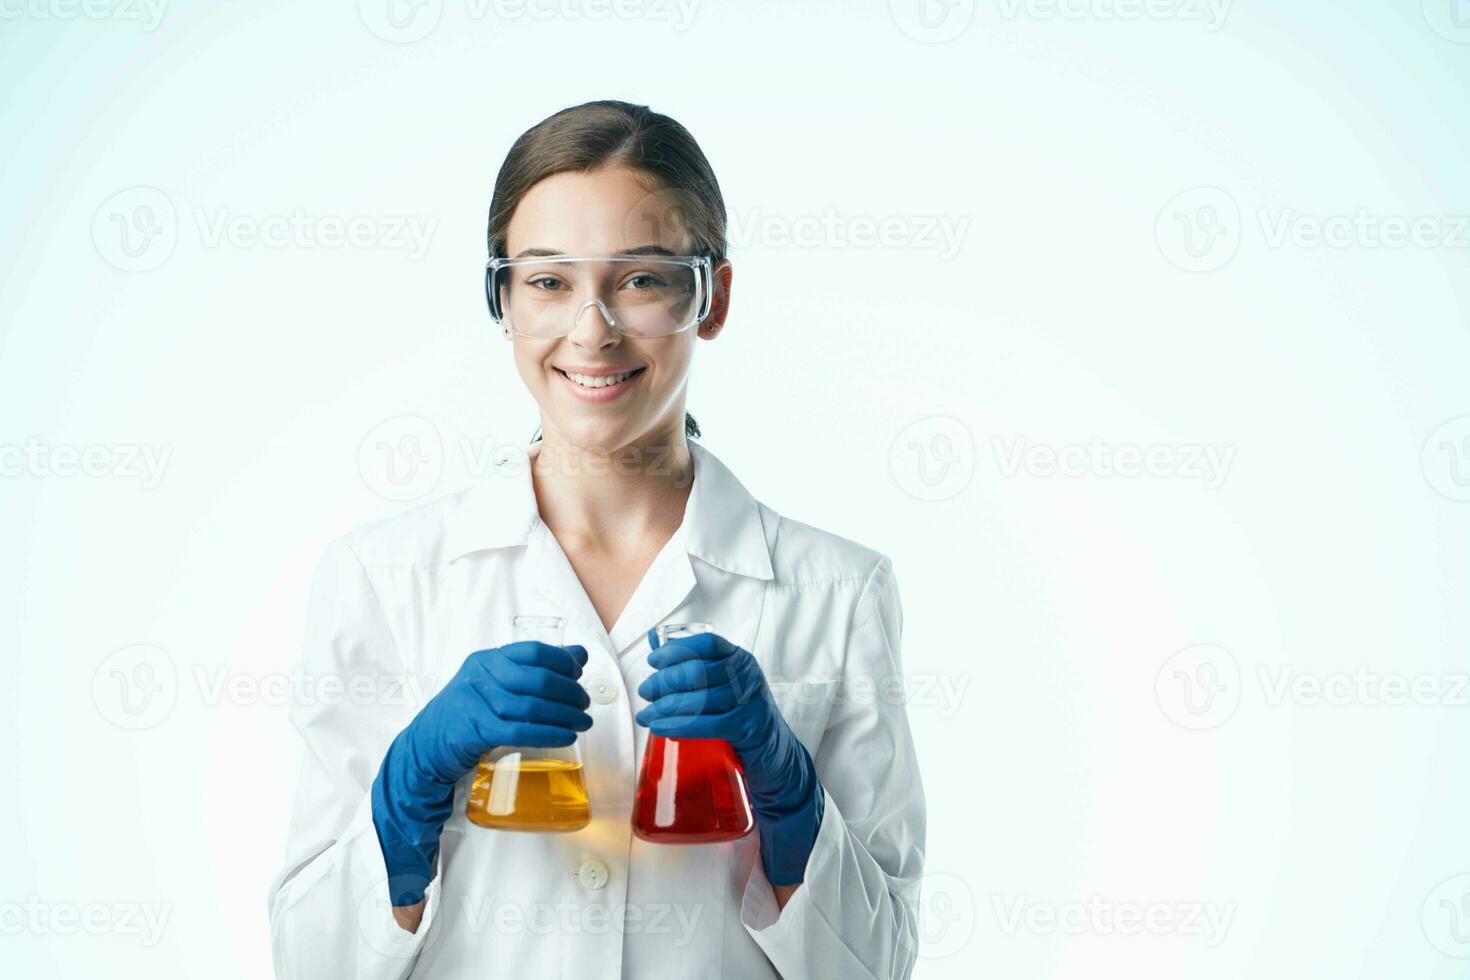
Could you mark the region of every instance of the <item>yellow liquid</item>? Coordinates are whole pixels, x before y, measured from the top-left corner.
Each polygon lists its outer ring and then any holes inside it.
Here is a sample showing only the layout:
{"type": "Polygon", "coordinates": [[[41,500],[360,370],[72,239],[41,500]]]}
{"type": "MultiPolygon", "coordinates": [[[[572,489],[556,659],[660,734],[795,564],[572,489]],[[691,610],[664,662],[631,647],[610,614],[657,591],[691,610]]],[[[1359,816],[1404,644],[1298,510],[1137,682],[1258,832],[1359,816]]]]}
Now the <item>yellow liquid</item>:
{"type": "Polygon", "coordinates": [[[471,822],[486,828],[528,831],[574,831],[591,822],[588,793],[581,765],[563,760],[545,759],[518,760],[506,758],[494,763],[480,762],[468,796],[466,815],[471,822]]]}

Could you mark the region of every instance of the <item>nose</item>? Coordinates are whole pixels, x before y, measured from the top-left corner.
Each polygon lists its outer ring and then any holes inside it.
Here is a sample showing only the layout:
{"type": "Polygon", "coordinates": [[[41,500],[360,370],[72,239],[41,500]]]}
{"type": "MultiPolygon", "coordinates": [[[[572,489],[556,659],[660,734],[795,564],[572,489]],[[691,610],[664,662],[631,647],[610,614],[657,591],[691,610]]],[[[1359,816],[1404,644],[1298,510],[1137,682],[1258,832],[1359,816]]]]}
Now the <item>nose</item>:
{"type": "Polygon", "coordinates": [[[614,325],[613,316],[600,299],[594,298],[589,300],[580,307],[574,319],[573,325],[567,339],[574,345],[582,349],[595,351],[602,350],[614,345],[618,342],[620,335],[614,325]]]}

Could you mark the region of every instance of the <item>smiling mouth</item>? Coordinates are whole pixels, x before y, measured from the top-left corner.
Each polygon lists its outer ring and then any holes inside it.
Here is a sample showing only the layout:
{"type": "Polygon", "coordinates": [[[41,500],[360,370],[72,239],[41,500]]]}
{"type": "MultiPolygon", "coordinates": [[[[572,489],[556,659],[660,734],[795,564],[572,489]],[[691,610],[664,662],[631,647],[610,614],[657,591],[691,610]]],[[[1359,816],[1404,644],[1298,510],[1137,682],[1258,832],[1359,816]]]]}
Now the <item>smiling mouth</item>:
{"type": "Polygon", "coordinates": [[[643,372],[646,369],[641,367],[614,375],[591,376],[566,372],[560,368],[554,368],[561,376],[584,388],[595,390],[615,385],[630,380],[643,372]]]}

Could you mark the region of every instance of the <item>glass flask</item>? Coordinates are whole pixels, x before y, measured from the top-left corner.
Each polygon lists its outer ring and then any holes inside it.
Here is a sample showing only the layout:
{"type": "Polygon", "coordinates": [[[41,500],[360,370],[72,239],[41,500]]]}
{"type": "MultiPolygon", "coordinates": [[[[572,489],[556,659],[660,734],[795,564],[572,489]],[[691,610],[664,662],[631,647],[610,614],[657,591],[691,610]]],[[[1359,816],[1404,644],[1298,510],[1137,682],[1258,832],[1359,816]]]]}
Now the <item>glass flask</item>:
{"type": "MultiPolygon", "coordinates": [[[[741,764],[730,743],[716,739],[677,739],[649,733],[634,801],[633,827],[636,837],[660,844],[695,844],[734,840],[746,835],[755,826],[741,764]]],[[[659,626],[656,631],[659,646],[670,639],[712,631],[708,624],[688,623],[659,626]]]]}
{"type": "MultiPolygon", "coordinates": [[[[501,830],[566,832],[578,830],[590,822],[590,807],[580,751],[576,742],[566,747],[536,747],[496,746],[479,760],[466,805],[466,817],[477,826],[501,830]]],[[[512,619],[514,641],[532,640],[562,646],[563,618],[515,615],[512,619]]]]}

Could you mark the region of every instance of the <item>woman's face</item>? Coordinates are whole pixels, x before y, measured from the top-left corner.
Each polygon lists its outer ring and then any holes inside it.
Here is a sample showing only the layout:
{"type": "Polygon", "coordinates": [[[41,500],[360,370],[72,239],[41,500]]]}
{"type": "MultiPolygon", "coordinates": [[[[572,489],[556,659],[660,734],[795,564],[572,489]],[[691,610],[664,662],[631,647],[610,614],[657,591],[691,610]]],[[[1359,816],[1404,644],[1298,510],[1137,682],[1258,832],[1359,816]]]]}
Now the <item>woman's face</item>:
{"type": "MultiPolygon", "coordinates": [[[[609,324],[594,304],[582,311],[568,336],[555,339],[513,336],[517,371],[539,404],[544,432],[585,450],[610,453],[632,446],[667,445],[682,440],[686,384],[696,337],[714,339],[727,313],[731,270],[728,260],[716,265],[710,316],[697,327],[657,339],[624,336],[609,324]],[[637,373],[617,385],[589,388],[571,379],[568,374],[630,372],[637,373]]],[[[522,198],[507,228],[506,255],[516,257],[528,250],[546,250],[571,255],[611,255],[654,244],[684,256],[694,245],[683,229],[677,194],[656,192],[646,175],[621,167],[584,173],[561,173],[540,181],[522,198]]]]}

